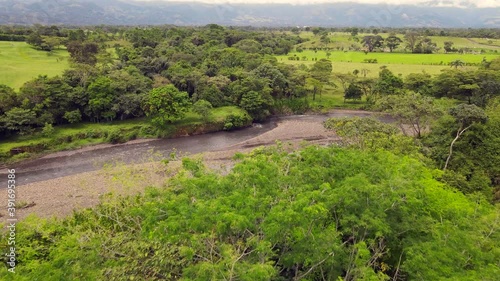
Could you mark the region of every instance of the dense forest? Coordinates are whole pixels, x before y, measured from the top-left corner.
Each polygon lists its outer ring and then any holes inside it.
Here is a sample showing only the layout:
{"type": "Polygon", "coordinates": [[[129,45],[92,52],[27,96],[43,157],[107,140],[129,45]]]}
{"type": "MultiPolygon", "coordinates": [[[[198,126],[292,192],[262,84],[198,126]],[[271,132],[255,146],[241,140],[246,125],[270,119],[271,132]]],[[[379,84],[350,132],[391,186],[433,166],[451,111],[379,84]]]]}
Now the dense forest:
{"type": "MultiPolygon", "coordinates": [[[[261,120],[272,114],[280,114],[288,112],[305,112],[308,108],[307,93],[321,94],[323,86],[331,81],[332,63],[326,59],[319,60],[311,67],[286,65],[278,62],[274,55],[284,55],[293,50],[295,45],[305,41],[292,30],[287,33],[277,30],[268,31],[227,28],[217,25],[209,25],[201,28],[158,27],[152,28],[135,28],[103,27],[86,30],[80,29],[63,29],[56,26],[36,26],[32,28],[3,27],[3,32],[11,36],[26,36],[25,41],[35,48],[49,52],[64,45],[70,53],[73,66],[60,76],[52,77],[41,76],[25,83],[18,92],[6,86],[0,86],[0,135],[29,134],[40,127],[86,121],[101,122],[159,115],[152,103],[162,104],[162,96],[178,96],[180,110],[171,109],[172,113],[167,119],[174,120],[183,114],[183,108],[200,101],[206,106],[218,107],[226,105],[234,105],[243,108],[256,120],[261,120]],[[176,87],[162,88],[162,94],[150,92],[154,88],[160,88],[169,84],[176,87]]],[[[423,74],[415,74],[404,79],[386,70],[380,71],[380,79],[366,79],[359,69],[352,75],[338,72],[336,77],[342,85],[348,99],[360,99],[362,95],[370,99],[372,95],[388,95],[409,90],[436,97],[450,97],[464,99],[484,107],[488,99],[497,93],[499,60],[482,62],[481,69],[474,72],[464,72],[456,69],[464,63],[457,60],[451,69],[436,77],[423,74]]],[[[407,31],[403,39],[393,35],[383,39],[380,35],[364,36],[361,40],[370,51],[383,45],[392,49],[395,45],[406,43],[410,52],[431,52],[437,46],[424,36],[438,34],[438,30],[428,30],[407,31]]],[[[449,30],[442,34],[480,35],[489,34],[493,37],[498,31],[485,29],[481,30],[449,30]]],[[[322,38],[330,31],[325,28],[311,28],[314,34],[322,38]]],[[[348,28],[341,31],[349,31],[354,35],[363,30],[356,28],[348,28]]]]}
{"type": "MultiPolygon", "coordinates": [[[[362,108],[391,116],[392,124],[369,118],[329,119],[324,125],[326,129],[335,131],[343,140],[327,146],[305,145],[296,151],[281,143],[246,154],[235,154],[234,167],[224,175],[206,168],[200,160],[182,158],[182,170],[161,187],[150,187],[144,194],[105,201],[94,209],[80,210],[62,220],[41,220],[33,216],[17,225],[18,261],[14,280],[403,280],[497,280],[500,271],[500,58],[484,61],[473,70],[464,70],[458,60],[437,75],[414,73],[402,77],[381,66],[377,77],[368,77],[361,71],[347,72],[335,68],[329,59],[319,59],[308,65],[283,63],[274,56],[286,55],[306,40],[295,30],[232,28],[212,24],[202,27],[94,27],[85,29],[38,26],[32,28],[0,27],[1,40],[25,41],[33,47],[47,52],[64,47],[70,52],[71,68],[56,77],[40,76],[24,84],[19,90],[0,84],[0,137],[46,134],[59,125],[143,118],[159,132],[192,110],[208,121],[210,109],[236,105],[248,114],[226,119],[227,129],[237,128],[254,121],[263,121],[270,116],[309,112],[328,86],[341,91],[346,102],[363,100],[362,108]]],[[[407,34],[399,40],[412,53],[410,35],[417,33],[423,45],[427,36],[453,36],[498,38],[498,30],[390,29],[379,32],[407,34]]],[[[371,32],[360,41],[379,40],[378,30],[310,28],[317,38],[330,31],[371,32]]],[[[386,37],[378,42],[387,49],[397,39],[386,37]]],[[[2,267],[1,280],[13,277],[2,267]]],[[[7,248],[5,232],[0,245],[7,248]]]]}

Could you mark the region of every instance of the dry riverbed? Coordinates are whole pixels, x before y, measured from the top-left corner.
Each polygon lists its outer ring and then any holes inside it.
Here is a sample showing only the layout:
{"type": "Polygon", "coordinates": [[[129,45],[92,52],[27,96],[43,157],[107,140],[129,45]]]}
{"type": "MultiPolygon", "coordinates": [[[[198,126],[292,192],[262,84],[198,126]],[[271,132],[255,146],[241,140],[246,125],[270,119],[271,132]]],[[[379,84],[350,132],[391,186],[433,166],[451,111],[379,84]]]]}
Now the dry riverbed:
{"type": "MultiPolygon", "coordinates": [[[[118,195],[130,195],[139,193],[149,186],[163,186],[166,182],[180,167],[180,161],[172,161],[167,165],[161,162],[154,162],[132,165],[117,164],[94,171],[22,185],[17,188],[16,202],[18,206],[17,215],[20,220],[31,214],[35,214],[41,217],[63,217],[71,214],[74,209],[87,208],[94,206],[102,200],[109,200],[105,195],[109,194],[118,195]]],[[[222,150],[193,155],[190,157],[202,157],[209,168],[218,170],[225,173],[233,166],[232,157],[236,152],[248,152],[257,147],[262,146],[273,145],[278,140],[288,143],[295,147],[299,146],[305,140],[313,143],[322,144],[330,143],[338,139],[333,132],[324,129],[322,123],[315,120],[283,120],[278,123],[276,128],[253,138],[222,150]]],[[[1,198],[7,198],[7,189],[1,189],[1,198]]],[[[0,214],[5,217],[5,205],[0,214]]]]}

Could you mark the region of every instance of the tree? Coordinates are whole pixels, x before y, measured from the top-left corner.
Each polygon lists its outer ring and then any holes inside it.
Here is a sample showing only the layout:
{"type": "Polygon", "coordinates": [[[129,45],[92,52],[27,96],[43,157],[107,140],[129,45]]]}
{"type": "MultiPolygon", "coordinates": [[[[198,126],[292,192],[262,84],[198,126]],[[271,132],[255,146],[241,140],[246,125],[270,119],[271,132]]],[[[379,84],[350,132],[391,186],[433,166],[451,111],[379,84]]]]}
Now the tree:
{"type": "Polygon", "coordinates": [[[68,93],[71,91],[71,87],[65,83],[64,79],[58,76],[52,77],[40,76],[27,82],[21,87],[18,98],[23,103],[23,107],[32,109],[41,123],[62,123],[64,114],[68,109],[71,103],[68,93]]]}
{"type": "Polygon", "coordinates": [[[345,73],[334,73],[334,75],[333,76],[339,80],[341,84],[343,91],[346,92],[350,84],[352,84],[355,80],[356,82],[356,78],[353,74],[349,73],[343,74],[345,73]]]}
{"type": "Polygon", "coordinates": [[[358,35],[359,31],[359,29],[355,27],[353,28],[352,28],[350,32],[351,32],[351,36],[354,37],[358,35]]]}
{"type": "Polygon", "coordinates": [[[385,39],[386,46],[390,49],[390,53],[391,51],[392,53],[395,48],[396,50],[401,43],[403,41],[398,37],[395,35],[393,34],[391,35],[385,39]]]}
{"type": "Polygon", "coordinates": [[[17,99],[17,95],[12,88],[2,84],[0,84],[0,116],[14,107],[18,106],[20,104],[19,103],[17,99]]]}
{"type": "Polygon", "coordinates": [[[317,94],[321,95],[323,88],[323,83],[317,79],[313,78],[307,78],[306,80],[306,84],[309,88],[313,94],[313,102],[315,99],[317,94]]]}
{"type": "Polygon", "coordinates": [[[363,46],[367,47],[368,51],[372,53],[375,48],[379,48],[382,47],[384,40],[380,35],[369,35],[363,37],[362,42],[363,46]]]}
{"type": "Polygon", "coordinates": [[[77,109],[73,111],[69,111],[64,114],[64,119],[65,119],[71,124],[73,124],[81,122],[82,118],[82,115],[79,109],[77,109]]]}
{"type": "Polygon", "coordinates": [[[370,102],[372,101],[372,97],[375,89],[376,83],[376,79],[374,78],[361,78],[356,81],[357,86],[361,89],[361,90],[365,96],[367,101],[370,102]]]}
{"type": "Polygon", "coordinates": [[[458,125],[455,138],[452,141],[449,147],[449,152],[443,170],[446,170],[453,153],[453,147],[455,143],[465,131],[472,127],[474,124],[486,121],[487,116],[483,110],[475,105],[467,104],[461,104],[451,109],[450,110],[450,114],[455,120],[458,125]]]}
{"type": "Polygon", "coordinates": [[[423,95],[431,95],[432,93],[433,80],[431,75],[427,73],[423,72],[424,73],[412,73],[407,75],[404,81],[404,84],[405,88],[414,92],[419,93],[423,95]]]}
{"type": "Polygon", "coordinates": [[[99,122],[103,119],[108,121],[112,121],[116,117],[116,113],[112,110],[114,103],[114,92],[111,85],[113,81],[109,78],[104,76],[99,76],[94,82],[89,85],[88,90],[89,96],[89,100],[87,108],[87,113],[94,121],[99,122]]]}
{"type": "Polygon", "coordinates": [[[38,49],[40,49],[44,41],[43,39],[38,32],[32,32],[26,39],[26,43],[27,43],[38,49]]]}
{"type": "MultiPolygon", "coordinates": [[[[343,118],[330,118],[325,121],[324,127],[329,130],[335,131],[336,134],[342,138],[342,144],[364,150],[370,150],[375,151],[378,149],[389,149],[394,152],[397,150],[404,151],[396,148],[394,145],[399,145],[393,141],[397,139],[398,129],[391,124],[384,123],[374,118],[348,117],[343,118]]],[[[415,152],[416,150],[412,149],[413,145],[406,145],[406,152],[415,152]]]]}
{"type": "Polygon", "coordinates": [[[344,96],[344,103],[346,99],[361,100],[363,93],[360,87],[354,83],[351,83],[345,91],[344,96]]]}
{"type": "Polygon", "coordinates": [[[430,38],[426,37],[421,40],[418,43],[415,47],[413,51],[415,53],[420,53],[431,54],[436,51],[438,50],[437,45],[436,43],[432,42],[432,40],[430,38]]]}
{"type": "Polygon", "coordinates": [[[330,80],[330,76],[333,69],[331,61],[324,59],[322,59],[314,63],[311,69],[311,76],[315,79],[324,83],[328,83],[330,80]]]}
{"type": "Polygon", "coordinates": [[[14,132],[18,132],[23,135],[23,134],[27,134],[32,132],[34,126],[41,125],[36,119],[36,114],[30,109],[26,109],[15,107],[6,112],[4,116],[0,118],[0,123],[2,123],[5,128],[9,130],[14,132]]]}
{"type": "Polygon", "coordinates": [[[92,42],[71,41],[67,46],[67,49],[70,54],[71,59],[75,62],[84,64],[95,65],[97,61],[97,57],[95,56],[99,53],[99,48],[97,44],[92,42]]]}
{"type": "Polygon", "coordinates": [[[193,104],[193,111],[201,116],[204,121],[207,122],[210,120],[211,114],[212,105],[208,101],[204,100],[199,100],[193,104]]]}
{"type": "Polygon", "coordinates": [[[269,115],[269,111],[266,108],[266,102],[258,92],[254,91],[248,91],[242,95],[240,103],[240,107],[246,110],[253,118],[258,120],[262,120],[269,115]]]}
{"type": "Polygon", "coordinates": [[[324,28],[318,27],[313,27],[311,30],[312,32],[315,36],[319,34],[323,29],[324,28]]]}
{"type": "Polygon", "coordinates": [[[151,118],[152,123],[156,126],[162,128],[167,124],[183,118],[190,105],[189,98],[187,92],[182,92],[172,85],[167,85],[167,86],[156,88],[150,91],[146,99],[144,110],[147,116],[151,118]]]}
{"type": "Polygon", "coordinates": [[[458,59],[456,60],[455,60],[451,62],[450,63],[450,67],[455,67],[456,70],[459,67],[463,67],[465,64],[462,60],[458,59]]]}
{"type": "Polygon", "coordinates": [[[367,74],[371,71],[367,69],[362,68],[360,72],[362,72],[360,73],[364,75],[362,76],[366,78],[367,74]]]}
{"type": "Polygon", "coordinates": [[[389,95],[396,94],[400,92],[404,85],[403,80],[399,77],[394,75],[387,67],[383,66],[382,66],[380,71],[379,73],[379,77],[376,84],[375,89],[378,94],[389,95]]]}
{"type": "Polygon", "coordinates": [[[451,52],[456,51],[453,47],[453,44],[455,44],[451,41],[445,41],[444,44],[444,49],[446,53],[447,53],[451,52]]]}
{"type": "Polygon", "coordinates": [[[261,44],[255,40],[251,39],[244,39],[233,45],[233,47],[237,48],[245,52],[250,53],[258,53],[260,52],[262,48],[262,44],[261,44]]]}
{"type": "Polygon", "coordinates": [[[406,93],[401,95],[395,95],[383,97],[377,101],[377,105],[381,110],[386,112],[396,119],[402,132],[406,135],[412,135],[417,138],[421,138],[424,131],[429,131],[431,123],[442,114],[434,104],[434,100],[433,98],[416,93],[406,93]],[[407,125],[411,128],[412,132],[411,134],[408,133],[406,129],[407,125]]]}
{"type": "Polygon", "coordinates": [[[324,32],[324,34],[323,32],[320,38],[320,42],[326,46],[327,45],[331,42],[329,35],[328,37],[328,32],[324,32]]]}
{"type": "Polygon", "coordinates": [[[406,41],[406,48],[410,50],[412,53],[415,52],[415,48],[421,37],[419,33],[412,31],[407,31],[404,37],[406,41]]]}

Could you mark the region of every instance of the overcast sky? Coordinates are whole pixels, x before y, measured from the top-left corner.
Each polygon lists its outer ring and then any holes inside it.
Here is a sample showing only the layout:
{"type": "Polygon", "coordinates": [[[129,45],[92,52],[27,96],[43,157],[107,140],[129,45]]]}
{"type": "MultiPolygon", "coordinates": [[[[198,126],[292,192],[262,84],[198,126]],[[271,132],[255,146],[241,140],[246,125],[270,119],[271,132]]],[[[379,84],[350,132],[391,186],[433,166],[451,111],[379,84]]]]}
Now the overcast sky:
{"type": "MultiPolygon", "coordinates": [[[[158,1],[181,2],[191,2],[196,1],[208,3],[281,3],[300,4],[323,3],[346,2],[376,3],[404,4],[414,4],[420,2],[430,2],[430,0],[134,0],[137,1],[158,1]]],[[[438,1],[432,0],[432,2],[440,2],[439,6],[464,6],[461,3],[467,2],[476,4],[479,7],[500,7],[500,0],[436,0],[438,1]]]]}

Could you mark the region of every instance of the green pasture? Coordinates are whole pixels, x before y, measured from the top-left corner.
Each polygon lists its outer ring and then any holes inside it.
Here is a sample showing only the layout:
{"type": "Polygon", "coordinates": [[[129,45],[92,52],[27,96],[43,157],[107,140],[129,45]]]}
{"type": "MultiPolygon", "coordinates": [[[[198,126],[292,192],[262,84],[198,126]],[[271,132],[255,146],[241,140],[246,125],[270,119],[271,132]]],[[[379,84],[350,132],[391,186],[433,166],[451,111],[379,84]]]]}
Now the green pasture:
{"type": "Polygon", "coordinates": [[[318,112],[325,113],[332,109],[336,108],[353,109],[363,109],[366,105],[366,101],[364,96],[361,101],[344,100],[344,94],[343,90],[339,84],[336,88],[329,85],[325,85],[321,94],[322,95],[316,95],[316,99],[312,101],[312,94],[308,94],[308,100],[312,111],[318,112]]]}
{"type": "MultiPolygon", "coordinates": [[[[332,62],[333,72],[351,73],[356,69],[360,71],[364,69],[368,70],[366,77],[378,77],[379,72],[381,66],[385,66],[396,75],[401,74],[402,76],[406,76],[412,73],[421,73],[424,71],[429,74],[434,75],[440,74],[443,69],[450,69],[450,66],[430,65],[421,65],[399,64],[378,64],[339,62],[332,62]]],[[[294,65],[305,64],[306,66],[310,66],[315,62],[311,61],[293,61],[283,60],[282,62],[289,64],[296,64],[294,65]]],[[[468,66],[463,69],[469,69],[473,70],[477,67],[468,66]]],[[[358,76],[362,76],[362,74],[358,74],[358,76]]]]}
{"type": "MultiPolygon", "coordinates": [[[[320,42],[320,36],[316,36],[311,32],[304,31],[299,34],[299,36],[305,39],[310,39],[308,41],[298,45],[303,48],[319,47],[340,48],[348,48],[352,46],[362,47],[360,40],[365,36],[374,34],[364,33],[357,34],[359,40],[355,42],[350,33],[340,32],[331,32],[329,38],[331,42],[326,45],[320,42]]],[[[444,54],[444,42],[449,41],[453,42],[453,47],[458,49],[463,48],[469,48],[473,50],[479,51],[481,50],[490,51],[500,50],[500,40],[496,39],[472,38],[467,38],[439,36],[428,36],[434,42],[435,42],[440,49],[439,52],[444,54]]],[[[377,33],[384,38],[388,37],[390,33],[377,33]]],[[[399,51],[403,51],[404,43],[396,50],[399,51]]],[[[396,35],[402,39],[403,39],[405,35],[401,34],[396,35]]]]}
{"type": "Polygon", "coordinates": [[[364,52],[346,51],[330,51],[330,57],[328,58],[327,55],[328,51],[319,50],[319,51],[306,50],[302,52],[292,52],[287,55],[277,56],[278,60],[283,62],[287,61],[290,56],[297,56],[303,61],[310,61],[314,58],[320,59],[327,58],[333,62],[353,62],[362,63],[366,59],[376,59],[379,64],[402,64],[425,65],[441,65],[448,66],[450,62],[457,60],[461,60],[467,63],[481,63],[484,57],[488,61],[498,57],[500,55],[492,54],[441,54],[424,54],[402,53],[386,53],[374,52],[365,54],[364,52]]]}
{"type": "Polygon", "coordinates": [[[476,42],[478,44],[482,45],[486,45],[490,48],[492,48],[500,50],[500,39],[479,38],[478,38],[470,38],[470,41],[476,42]]]}
{"type": "Polygon", "coordinates": [[[14,42],[0,41],[0,84],[4,84],[16,89],[20,88],[24,83],[40,75],[56,76],[60,74],[69,67],[68,59],[69,55],[66,50],[55,50],[50,53],[43,51],[39,51],[34,49],[24,42],[14,42]]]}

